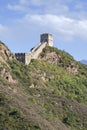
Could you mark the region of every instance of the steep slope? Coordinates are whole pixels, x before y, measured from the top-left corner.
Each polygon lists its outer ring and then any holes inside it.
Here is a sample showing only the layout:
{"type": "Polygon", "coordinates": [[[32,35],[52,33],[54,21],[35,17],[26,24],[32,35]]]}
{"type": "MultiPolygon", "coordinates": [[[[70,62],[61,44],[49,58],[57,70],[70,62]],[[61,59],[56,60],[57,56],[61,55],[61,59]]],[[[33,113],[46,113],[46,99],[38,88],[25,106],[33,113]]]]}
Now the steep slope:
{"type": "Polygon", "coordinates": [[[10,71],[11,72],[9,65],[7,63],[8,60],[16,59],[15,58],[11,52],[10,51],[5,44],[0,41],[0,80],[2,78],[3,80],[3,78],[9,81],[10,82],[15,82],[12,78],[10,71]]]}
{"type": "Polygon", "coordinates": [[[44,51],[40,54],[39,58],[44,59],[42,60],[48,61],[48,63],[55,65],[57,65],[64,68],[69,71],[69,72],[73,74],[77,74],[78,72],[78,67],[77,63],[70,54],[69,54],[64,51],[58,50],[57,48],[49,47],[50,46],[46,47],[46,48],[42,50],[44,51]]]}
{"type": "Polygon", "coordinates": [[[4,43],[0,41],[0,62],[7,62],[5,61],[10,60],[14,58],[13,54],[12,54],[8,48],[4,43]]]}
{"type": "Polygon", "coordinates": [[[87,128],[87,74],[87,66],[81,64],[75,61],[72,56],[65,52],[63,52],[55,48],[51,47],[46,47],[41,54],[37,60],[32,60],[28,66],[24,65],[25,64],[20,63],[14,59],[12,60],[9,59],[3,64],[10,69],[9,70],[10,74],[15,82],[11,82],[11,83],[6,79],[0,75],[0,129],[15,130],[15,129],[22,130],[82,130],[86,130],[87,128]],[[73,68],[77,70],[73,72],[73,68]]]}

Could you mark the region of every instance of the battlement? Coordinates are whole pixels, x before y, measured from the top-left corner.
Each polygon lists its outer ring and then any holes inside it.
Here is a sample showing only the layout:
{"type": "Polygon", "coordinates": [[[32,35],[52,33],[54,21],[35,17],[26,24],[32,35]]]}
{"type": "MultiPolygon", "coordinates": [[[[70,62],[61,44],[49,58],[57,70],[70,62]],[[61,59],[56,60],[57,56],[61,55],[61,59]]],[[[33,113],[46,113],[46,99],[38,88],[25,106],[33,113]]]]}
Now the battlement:
{"type": "Polygon", "coordinates": [[[29,53],[17,53],[15,54],[16,58],[18,61],[28,65],[30,63],[31,59],[37,59],[40,53],[42,52],[43,48],[45,48],[47,46],[53,46],[53,39],[52,34],[50,34],[44,33],[46,34],[41,34],[40,37],[40,43],[36,46],[34,48],[33,47],[29,53]]]}
{"type": "Polygon", "coordinates": [[[16,59],[20,62],[25,63],[25,53],[15,53],[16,59]]]}

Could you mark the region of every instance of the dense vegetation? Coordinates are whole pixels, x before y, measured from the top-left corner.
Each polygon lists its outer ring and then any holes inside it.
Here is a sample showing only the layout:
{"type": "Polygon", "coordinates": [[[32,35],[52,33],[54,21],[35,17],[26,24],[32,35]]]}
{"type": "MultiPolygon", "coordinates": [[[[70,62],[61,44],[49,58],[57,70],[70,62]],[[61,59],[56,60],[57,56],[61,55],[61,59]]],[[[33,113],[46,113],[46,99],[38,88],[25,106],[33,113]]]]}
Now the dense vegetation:
{"type": "Polygon", "coordinates": [[[0,77],[0,130],[54,130],[86,130],[87,128],[87,74],[87,66],[75,61],[72,56],[65,52],[52,47],[46,47],[41,54],[40,59],[36,60],[32,60],[31,63],[27,66],[21,63],[20,63],[14,59],[12,60],[8,60],[7,64],[1,62],[0,66],[0,70],[2,70],[2,64],[4,68],[8,69],[13,78],[15,82],[16,83],[9,83],[7,79],[0,77]],[[61,63],[60,61],[57,65],[51,64],[47,61],[42,59],[44,58],[47,52],[56,52],[56,54],[61,56],[61,63]],[[72,65],[78,69],[78,72],[75,74],[68,72],[66,68],[72,65]]]}

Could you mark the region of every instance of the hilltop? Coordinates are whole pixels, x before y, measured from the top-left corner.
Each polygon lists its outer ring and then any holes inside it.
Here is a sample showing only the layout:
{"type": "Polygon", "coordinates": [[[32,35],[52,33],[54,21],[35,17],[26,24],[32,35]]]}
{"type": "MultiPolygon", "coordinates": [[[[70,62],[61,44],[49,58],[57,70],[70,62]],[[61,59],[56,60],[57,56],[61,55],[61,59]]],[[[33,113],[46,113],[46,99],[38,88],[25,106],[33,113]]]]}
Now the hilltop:
{"type": "Polygon", "coordinates": [[[87,66],[80,63],[74,60],[74,59],[71,55],[64,51],[58,50],[57,48],[53,47],[46,46],[43,50],[38,57],[38,59],[32,59],[29,65],[26,65],[17,61],[15,57],[8,48],[2,43],[0,43],[0,129],[2,130],[6,129],[7,130],[58,130],[86,130],[87,128],[87,66]]]}

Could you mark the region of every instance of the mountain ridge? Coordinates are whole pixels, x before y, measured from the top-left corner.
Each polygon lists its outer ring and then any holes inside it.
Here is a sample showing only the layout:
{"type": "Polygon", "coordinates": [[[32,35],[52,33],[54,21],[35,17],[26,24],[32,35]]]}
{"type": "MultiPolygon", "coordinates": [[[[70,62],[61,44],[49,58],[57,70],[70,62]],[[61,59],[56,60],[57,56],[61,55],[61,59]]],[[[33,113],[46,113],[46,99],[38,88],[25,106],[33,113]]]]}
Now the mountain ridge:
{"type": "MultiPolygon", "coordinates": [[[[3,59],[0,63],[0,117],[1,115],[0,122],[0,129],[15,130],[15,129],[22,130],[20,129],[27,130],[74,130],[72,129],[79,130],[86,130],[87,122],[87,80],[86,82],[87,76],[87,66],[83,65],[78,62],[74,60],[72,56],[65,52],[53,47],[46,47],[39,56],[38,59],[32,59],[29,65],[26,65],[22,63],[18,62],[14,56],[11,57],[13,58],[7,58],[5,62],[4,59],[3,55],[6,56],[5,52],[3,50],[4,54],[0,55],[3,59]],[[7,73],[8,71],[14,82],[10,82],[8,77],[6,79],[7,73]],[[5,68],[5,72],[1,77],[2,70],[4,70],[5,68]],[[78,70],[74,73],[73,74],[73,69],[74,69],[78,70]]],[[[0,52],[2,52],[1,49],[0,52]]]]}
{"type": "Polygon", "coordinates": [[[83,64],[87,65],[87,60],[81,60],[80,62],[83,64]]]}

